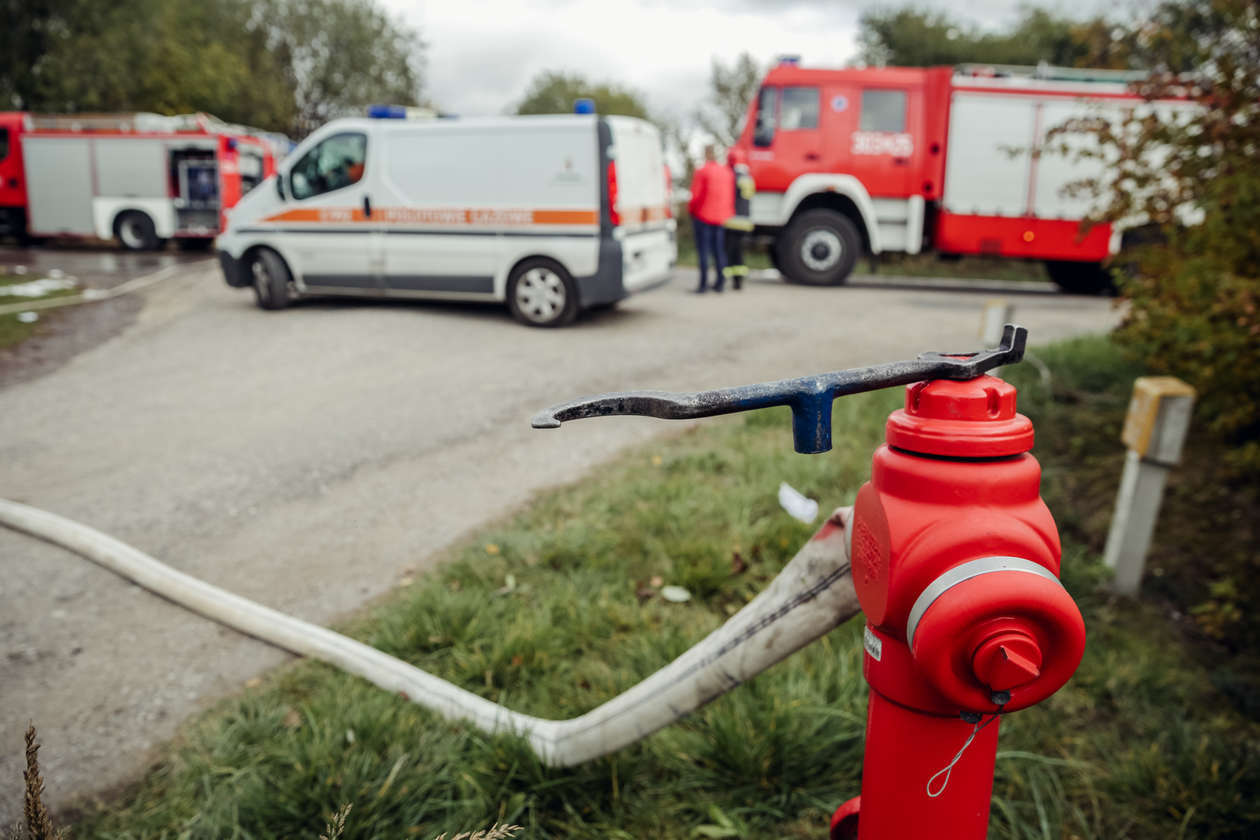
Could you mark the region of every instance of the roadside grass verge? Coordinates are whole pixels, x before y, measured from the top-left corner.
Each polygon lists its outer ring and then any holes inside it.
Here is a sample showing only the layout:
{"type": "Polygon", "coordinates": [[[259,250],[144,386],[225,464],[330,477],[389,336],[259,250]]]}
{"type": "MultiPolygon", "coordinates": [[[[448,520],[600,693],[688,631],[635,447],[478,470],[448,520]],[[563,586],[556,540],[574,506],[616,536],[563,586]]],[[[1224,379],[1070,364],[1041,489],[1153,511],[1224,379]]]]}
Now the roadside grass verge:
{"type": "MultiPolygon", "coordinates": [[[[610,757],[570,769],[546,769],[517,738],[485,736],[315,662],[284,667],[187,726],[152,771],[122,798],[80,818],[75,837],[316,837],[332,814],[351,802],[344,837],[432,837],[509,822],[526,827],[520,837],[822,837],[832,810],[859,790],[866,693],[861,676],[860,621],[855,620],[682,722],[610,757]]],[[[783,515],[774,496],[781,479],[819,500],[824,511],[850,501],[866,474],[887,413],[902,400],[897,390],[848,398],[835,403],[835,450],[820,456],[794,455],[786,408],[716,421],[631,453],[577,484],[546,494],[527,510],[488,528],[450,552],[448,563],[404,586],[342,628],[355,637],[520,712],[565,719],[585,712],[669,662],[759,592],[813,529],[783,515]],[[664,602],[657,583],[684,585],[693,597],[684,605],[664,602]]],[[[1132,373],[1103,338],[1045,347],[1039,353],[1056,377],[1048,390],[1024,364],[1007,370],[1021,388],[1021,407],[1037,422],[1047,497],[1067,535],[1063,577],[1086,616],[1089,638],[1085,659],[1073,682],[1041,706],[1011,715],[1002,723],[991,838],[1244,838],[1260,829],[1260,730],[1217,689],[1187,636],[1159,601],[1128,602],[1104,594],[1104,572],[1089,544],[1093,511],[1081,509],[1074,469],[1084,465],[1103,496],[1113,493],[1118,472],[1090,466],[1117,437],[1132,373]]]]}
{"type": "MultiPolygon", "coordinates": [[[[1049,281],[1049,277],[1041,261],[991,257],[973,256],[949,259],[930,253],[913,255],[897,253],[887,253],[874,260],[859,261],[854,273],[890,276],[1004,280],[1009,281],[1049,281]]],[[[698,261],[691,222],[684,209],[677,212],[677,226],[678,266],[696,269],[698,261]]],[[[745,246],[745,262],[751,270],[760,270],[774,268],[767,245],[751,242],[745,246]]]]}
{"type": "MultiPolygon", "coordinates": [[[[39,313],[39,317],[35,320],[27,322],[19,318],[19,313],[12,314],[0,314],[0,349],[16,345],[38,331],[45,317],[44,313],[39,313]]],[[[6,287],[26,284],[38,279],[29,275],[19,275],[0,273],[0,305],[13,304],[69,295],[76,291],[72,288],[54,289],[37,296],[19,295],[6,292],[6,287]]]]}

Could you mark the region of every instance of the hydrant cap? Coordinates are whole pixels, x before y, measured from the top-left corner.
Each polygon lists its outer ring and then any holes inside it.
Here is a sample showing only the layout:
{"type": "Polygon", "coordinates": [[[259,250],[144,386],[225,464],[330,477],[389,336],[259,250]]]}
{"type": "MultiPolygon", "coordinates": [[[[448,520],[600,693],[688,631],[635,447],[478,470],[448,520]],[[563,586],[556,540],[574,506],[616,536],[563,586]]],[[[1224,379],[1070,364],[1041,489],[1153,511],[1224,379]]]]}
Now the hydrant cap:
{"type": "Polygon", "coordinates": [[[967,381],[935,380],[907,385],[905,408],[892,412],[886,424],[886,439],[890,446],[910,452],[955,457],[1000,457],[1020,454],[1033,448],[1034,433],[1031,420],[1016,412],[1016,388],[1002,380],[986,375],[967,381]]]}

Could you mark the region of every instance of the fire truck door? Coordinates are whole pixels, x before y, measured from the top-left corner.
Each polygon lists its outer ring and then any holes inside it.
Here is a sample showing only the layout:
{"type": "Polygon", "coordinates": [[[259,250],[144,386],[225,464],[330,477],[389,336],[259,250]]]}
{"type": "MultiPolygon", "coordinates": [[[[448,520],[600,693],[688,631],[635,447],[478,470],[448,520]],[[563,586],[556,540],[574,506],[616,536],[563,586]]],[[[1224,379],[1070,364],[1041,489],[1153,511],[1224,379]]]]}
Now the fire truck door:
{"type": "MultiPolygon", "coordinates": [[[[923,135],[922,90],[906,87],[878,87],[868,86],[861,89],[857,104],[856,130],[847,136],[850,167],[863,183],[872,197],[904,198],[916,193],[917,174],[920,170],[923,152],[916,140],[923,135]]],[[[839,134],[842,141],[847,135],[839,134]]]]}
{"type": "Polygon", "coordinates": [[[753,148],[749,156],[751,169],[759,191],[784,193],[795,178],[804,173],[823,171],[822,148],[822,132],[820,128],[820,89],[816,86],[763,87],[758,95],[753,148]]]}

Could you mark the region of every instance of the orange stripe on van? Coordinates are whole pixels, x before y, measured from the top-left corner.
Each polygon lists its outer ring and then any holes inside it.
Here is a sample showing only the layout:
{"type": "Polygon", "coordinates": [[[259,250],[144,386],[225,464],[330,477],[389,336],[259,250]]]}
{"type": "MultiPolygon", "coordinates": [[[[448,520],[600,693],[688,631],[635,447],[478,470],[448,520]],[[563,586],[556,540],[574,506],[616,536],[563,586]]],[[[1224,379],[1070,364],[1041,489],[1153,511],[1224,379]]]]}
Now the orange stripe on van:
{"type": "Polygon", "coordinates": [[[595,225],[599,222],[598,212],[594,210],[425,208],[405,207],[375,207],[369,219],[360,207],[342,208],[325,208],[295,208],[267,217],[265,222],[290,222],[324,224],[372,223],[456,226],[595,225]]]}

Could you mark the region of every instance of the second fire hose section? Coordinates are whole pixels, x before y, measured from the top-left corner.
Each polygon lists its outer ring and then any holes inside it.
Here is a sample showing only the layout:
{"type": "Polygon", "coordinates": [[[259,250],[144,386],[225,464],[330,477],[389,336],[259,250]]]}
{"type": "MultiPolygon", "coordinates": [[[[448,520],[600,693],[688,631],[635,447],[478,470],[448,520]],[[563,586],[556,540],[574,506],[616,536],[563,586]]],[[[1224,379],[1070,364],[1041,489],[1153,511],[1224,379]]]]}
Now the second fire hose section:
{"type": "Polygon", "coordinates": [[[740,685],[856,615],[860,610],[849,567],[851,508],[838,508],[763,592],[716,630],[674,661],[633,687],[586,714],[570,720],[550,720],[517,713],[364,644],[317,625],[284,614],[183,573],[102,532],[46,511],[0,498],[0,524],[72,551],[159,595],[215,621],[296,654],[326,662],[450,719],[466,721],[489,733],[512,732],[526,739],[540,759],[552,766],[571,766],[606,755],[644,738],[740,685]]]}

